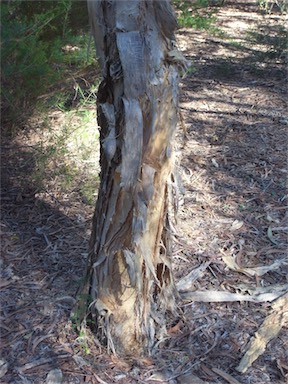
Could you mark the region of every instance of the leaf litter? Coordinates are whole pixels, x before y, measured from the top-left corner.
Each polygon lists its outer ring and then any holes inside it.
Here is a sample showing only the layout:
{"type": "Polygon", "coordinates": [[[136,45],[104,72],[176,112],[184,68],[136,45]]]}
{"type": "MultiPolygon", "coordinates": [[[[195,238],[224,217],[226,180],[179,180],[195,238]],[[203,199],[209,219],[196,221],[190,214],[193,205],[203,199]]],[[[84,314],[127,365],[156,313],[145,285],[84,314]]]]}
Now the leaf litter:
{"type": "MultiPolygon", "coordinates": [[[[77,188],[64,188],[54,180],[47,180],[45,187],[35,186],[29,177],[34,167],[39,140],[38,134],[20,135],[12,141],[2,140],[2,168],[1,275],[1,337],[2,351],[0,372],[2,383],[45,383],[55,376],[60,383],[153,383],[157,382],[176,383],[285,383],[288,377],[287,356],[287,187],[287,122],[284,56],[271,61],[260,59],[265,45],[251,45],[246,32],[264,30],[265,24],[271,30],[284,23],[284,15],[262,15],[254,2],[229,2],[217,13],[218,27],[225,32],[226,37],[212,36],[205,31],[180,29],[178,33],[179,46],[196,69],[182,80],[180,107],[186,131],[183,139],[180,123],[177,141],[181,175],[186,192],[179,210],[177,241],[174,246],[174,272],[181,297],[181,318],[170,322],[165,340],[159,340],[157,355],[142,360],[128,359],[108,355],[89,330],[86,336],[80,338],[69,318],[76,292],[84,272],[93,207],[85,204],[77,188]]],[[[31,124],[36,127],[42,121],[36,118],[31,124]]]]}

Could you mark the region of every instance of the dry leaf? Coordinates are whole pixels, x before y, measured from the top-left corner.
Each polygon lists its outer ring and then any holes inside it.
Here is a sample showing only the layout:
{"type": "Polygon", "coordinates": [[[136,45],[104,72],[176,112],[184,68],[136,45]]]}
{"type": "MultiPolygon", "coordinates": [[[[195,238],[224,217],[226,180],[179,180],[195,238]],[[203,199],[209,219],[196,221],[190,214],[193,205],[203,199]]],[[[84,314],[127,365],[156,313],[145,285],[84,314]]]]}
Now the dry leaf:
{"type": "Polygon", "coordinates": [[[288,364],[285,364],[281,359],[277,359],[276,361],[278,369],[280,370],[282,376],[285,377],[287,376],[288,379],[288,364]],[[287,373],[285,372],[286,370],[287,372],[287,373]]]}
{"type": "Polygon", "coordinates": [[[212,262],[209,261],[202,263],[200,266],[194,269],[187,275],[179,281],[176,285],[178,291],[186,291],[192,288],[193,288],[193,284],[198,278],[202,277],[205,271],[210,264],[212,262]]]}
{"type": "Polygon", "coordinates": [[[225,380],[231,384],[242,384],[239,381],[234,378],[229,374],[217,368],[212,368],[212,372],[213,371],[217,374],[225,379],[225,380]]]}
{"type": "Polygon", "coordinates": [[[182,326],[183,326],[183,322],[180,320],[176,325],[172,327],[168,330],[167,331],[168,334],[172,334],[177,333],[180,331],[182,326]]]}
{"type": "Polygon", "coordinates": [[[279,223],[279,219],[273,217],[271,214],[267,213],[266,219],[270,222],[274,222],[279,223]]]}
{"type": "Polygon", "coordinates": [[[0,378],[1,378],[7,373],[8,369],[8,364],[6,360],[2,359],[0,359],[0,378]]]}
{"type": "Polygon", "coordinates": [[[80,368],[82,368],[84,366],[88,366],[90,365],[89,362],[88,362],[83,358],[79,355],[75,355],[72,357],[73,359],[80,368]]]}
{"type": "Polygon", "coordinates": [[[278,245],[278,243],[276,239],[275,239],[273,235],[272,228],[273,227],[269,226],[267,231],[267,235],[269,239],[273,244],[278,245]]]}
{"type": "Polygon", "coordinates": [[[287,260],[283,259],[276,260],[275,262],[268,266],[254,267],[241,267],[237,264],[236,259],[237,258],[232,256],[228,255],[227,255],[222,252],[222,259],[228,268],[237,272],[240,272],[246,275],[251,276],[262,276],[268,272],[270,271],[279,269],[282,265],[288,264],[287,260]]]}
{"type": "Polygon", "coordinates": [[[138,357],[136,361],[137,361],[137,365],[142,368],[149,367],[149,366],[153,366],[154,362],[152,358],[147,356],[145,357],[140,358],[138,357]]]}
{"type": "Polygon", "coordinates": [[[281,285],[272,285],[264,287],[256,287],[254,288],[245,284],[233,285],[230,286],[234,288],[234,289],[239,290],[243,293],[248,293],[252,295],[256,295],[274,292],[272,293],[277,293],[278,297],[279,297],[284,294],[288,291],[288,282],[287,284],[281,285]]]}
{"type": "Polygon", "coordinates": [[[11,279],[7,280],[3,279],[0,283],[0,289],[4,288],[15,283],[15,280],[11,279]]]}
{"type": "Polygon", "coordinates": [[[61,370],[59,369],[52,369],[48,374],[45,383],[48,384],[61,384],[63,380],[63,374],[61,370]]]}
{"type": "Polygon", "coordinates": [[[162,383],[166,383],[167,381],[167,375],[164,373],[160,371],[158,372],[156,372],[153,374],[146,380],[144,381],[150,381],[150,380],[162,383]]]}
{"type": "Polygon", "coordinates": [[[112,378],[116,381],[118,381],[126,378],[128,376],[125,374],[119,374],[113,377],[115,378],[112,378]]]}
{"type": "Polygon", "coordinates": [[[241,228],[244,224],[244,222],[240,220],[234,220],[231,226],[231,230],[237,230],[241,228]]]}
{"type": "Polygon", "coordinates": [[[182,384],[205,384],[207,383],[198,377],[192,374],[184,374],[186,375],[181,375],[177,377],[177,383],[182,384]]]}
{"type": "Polygon", "coordinates": [[[94,372],[93,373],[93,374],[97,381],[101,384],[109,384],[107,382],[103,380],[94,372]]]}

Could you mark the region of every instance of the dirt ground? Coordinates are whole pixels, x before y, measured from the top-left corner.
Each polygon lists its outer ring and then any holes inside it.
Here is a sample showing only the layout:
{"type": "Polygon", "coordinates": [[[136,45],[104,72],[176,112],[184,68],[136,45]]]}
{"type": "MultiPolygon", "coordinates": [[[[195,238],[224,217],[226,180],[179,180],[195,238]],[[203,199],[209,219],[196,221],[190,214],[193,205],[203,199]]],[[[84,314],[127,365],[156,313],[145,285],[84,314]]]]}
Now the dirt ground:
{"type": "Polygon", "coordinates": [[[63,383],[167,383],[171,384],[236,383],[246,384],[285,383],[288,377],[288,358],[287,313],[283,315],[283,326],[244,374],[236,369],[251,339],[266,317],[273,312],[272,299],[278,292],[287,293],[287,229],[287,133],[288,115],[286,107],[287,89],[285,55],[278,55],[274,48],[279,28],[284,28],[285,17],[277,12],[267,15],[260,12],[255,1],[226,2],[217,14],[218,34],[184,28],[178,31],[179,48],[192,63],[192,69],[181,82],[180,110],[185,122],[186,132],[179,125],[176,148],[180,173],[185,191],[180,201],[173,259],[176,282],[195,268],[197,274],[190,286],[192,293],[204,293],[198,298],[189,299],[189,292],[180,304],[183,316],[168,329],[168,339],[160,345],[156,355],[142,360],[124,360],[107,354],[104,347],[83,331],[78,334],[68,318],[84,271],[93,207],[85,203],[77,190],[66,192],[58,185],[39,191],[29,181],[29,175],[36,166],[33,136],[19,136],[10,141],[2,137],[1,160],[2,183],[1,190],[1,339],[0,383],[61,383],[60,379],[48,380],[47,373],[63,376],[63,383]],[[244,294],[256,300],[237,300],[232,294],[244,294]],[[224,302],[219,299],[218,291],[226,293],[228,298],[224,302]]]}

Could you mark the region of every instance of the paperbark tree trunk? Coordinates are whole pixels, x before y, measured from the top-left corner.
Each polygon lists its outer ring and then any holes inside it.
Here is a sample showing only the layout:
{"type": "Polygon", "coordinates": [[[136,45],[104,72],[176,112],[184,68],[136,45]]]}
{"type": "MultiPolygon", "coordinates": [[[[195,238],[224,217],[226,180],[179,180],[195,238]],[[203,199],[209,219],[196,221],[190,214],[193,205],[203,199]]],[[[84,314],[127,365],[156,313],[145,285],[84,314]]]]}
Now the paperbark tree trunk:
{"type": "Polygon", "coordinates": [[[97,106],[101,145],[100,163],[101,167],[101,182],[94,217],[86,276],[82,292],[90,295],[90,303],[86,310],[92,317],[99,338],[106,343],[110,352],[124,354],[150,354],[154,345],[165,335],[166,313],[176,311],[176,292],[171,267],[171,234],[169,214],[175,182],[174,177],[173,139],[177,121],[178,75],[176,66],[177,56],[174,46],[174,32],[177,22],[169,1],[133,0],[108,0],[96,1],[88,1],[88,8],[103,78],[98,91],[97,106]]]}

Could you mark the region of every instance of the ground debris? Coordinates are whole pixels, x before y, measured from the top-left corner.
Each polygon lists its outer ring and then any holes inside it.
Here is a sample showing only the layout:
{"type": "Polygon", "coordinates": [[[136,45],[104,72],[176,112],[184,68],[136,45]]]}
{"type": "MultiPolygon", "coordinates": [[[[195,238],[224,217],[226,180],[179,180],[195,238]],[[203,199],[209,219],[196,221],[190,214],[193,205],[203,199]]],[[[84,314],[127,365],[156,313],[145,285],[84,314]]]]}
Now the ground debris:
{"type": "Polygon", "coordinates": [[[198,267],[192,270],[189,274],[185,276],[177,282],[176,286],[179,292],[183,291],[187,291],[193,287],[195,281],[202,276],[209,265],[210,261],[202,263],[199,267],[198,267]]]}
{"type": "Polygon", "coordinates": [[[59,369],[54,369],[50,371],[47,376],[45,384],[61,384],[63,380],[63,374],[61,370],[59,369]]]}
{"type": "Polygon", "coordinates": [[[241,383],[229,374],[225,372],[220,369],[216,368],[212,368],[212,371],[224,378],[228,383],[233,384],[239,384],[241,383]]]}
{"type": "MultiPolygon", "coordinates": [[[[44,358],[40,358],[25,364],[23,366],[17,367],[16,366],[16,370],[20,373],[24,373],[26,371],[28,371],[43,365],[54,363],[56,361],[56,357],[45,358],[44,356],[44,358]]],[[[71,357],[70,354],[64,354],[63,355],[59,355],[58,354],[57,359],[66,359],[71,357]]]]}
{"type": "Polygon", "coordinates": [[[275,260],[271,265],[256,267],[242,267],[237,264],[236,257],[231,256],[226,254],[223,254],[222,259],[229,268],[235,271],[243,273],[248,275],[249,276],[262,276],[270,271],[276,270],[284,266],[288,266],[288,261],[286,258],[275,260]]]}
{"type": "MultiPolygon", "coordinates": [[[[287,108],[286,65],[270,43],[282,42],[279,32],[284,27],[285,15],[263,15],[259,12],[258,1],[227,2],[218,11],[215,35],[203,30],[182,28],[177,32],[179,47],[193,66],[181,82],[180,103],[183,133],[180,120],[176,149],[179,154],[179,169],[185,190],[183,204],[179,205],[177,232],[181,240],[173,245],[173,265],[176,283],[184,302],[179,304],[182,312],[179,319],[169,319],[157,352],[142,363],[109,355],[92,334],[81,338],[77,332],[79,317],[70,322],[70,311],[84,274],[97,186],[94,179],[88,194],[82,188],[85,184],[82,176],[69,183],[75,167],[81,172],[98,172],[99,149],[95,119],[95,105],[90,105],[86,112],[81,105],[80,115],[69,110],[69,121],[64,111],[53,110],[42,118],[38,111],[29,123],[30,128],[13,139],[2,137],[1,147],[1,293],[1,351],[3,382],[16,383],[25,382],[33,384],[45,383],[49,371],[57,367],[63,374],[63,383],[109,383],[128,384],[143,383],[155,373],[167,369],[169,375],[161,378],[171,384],[189,382],[224,384],[234,379],[242,384],[279,384],[287,378],[287,333],[281,332],[277,338],[284,309],[274,307],[287,292],[287,186],[287,108]],[[93,161],[79,157],[81,142],[78,128],[69,139],[69,151],[58,157],[63,148],[56,139],[62,127],[84,125],[83,113],[93,111],[93,121],[88,123],[87,140],[93,161]],[[256,362],[244,373],[235,370],[253,334],[260,344],[256,362]],[[48,148],[57,153],[43,163],[48,148]],[[262,333],[260,324],[273,327],[262,333]],[[76,362],[74,356],[83,357],[76,362]],[[88,205],[87,196],[93,200],[88,205]],[[70,357],[60,358],[64,353],[70,357]]],[[[80,76],[91,82],[95,82],[95,68],[80,76]]]]}
{"type": "Polygon", "coordinates": [[[8,369],[8,364],[6,360],[2,359],[0,359],[0,378],[1,378],[7,373],[8,369]]]}
{"type": "Polygon", "coordinates": [[[274,291],[272,286],[270,292],[260,293],[256,288],[254,291],[250,289],[249,294],[232,293],[230,292],[210,290],[204,291],[189,291],[181,292],[181,297],[184,301],[203,302],[223,302],[244,301],[257,303],[266,302],[271,302],[276,299],[286,291],[287,291],[288,285],[284,285],[280,291],[274,291]]]}
{"type": "Polygon", "coordinates": [[[247,370],[253,363],[265,350],[267,345],[271,340],[277,336],[282,328],[288,326],[288,292],[286,294],[278,298],[272,305],[272,313],[266,317],[264,321],[258,330],[255,334],[251,339],[247,347],[247,351],[245,353],[236,369],[241,373],[245,373],[247,370]]]}

